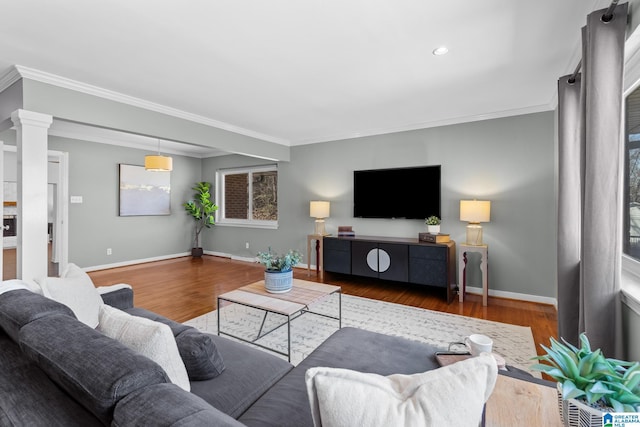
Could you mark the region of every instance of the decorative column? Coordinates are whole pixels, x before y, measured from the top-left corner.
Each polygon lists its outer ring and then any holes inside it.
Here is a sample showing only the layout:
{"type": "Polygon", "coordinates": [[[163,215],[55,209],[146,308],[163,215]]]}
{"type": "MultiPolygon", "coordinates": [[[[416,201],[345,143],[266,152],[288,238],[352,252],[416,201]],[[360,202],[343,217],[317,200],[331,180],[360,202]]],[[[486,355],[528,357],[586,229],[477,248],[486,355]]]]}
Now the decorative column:
{"type": "Polygon", "coordinates": [[[48,158],[48,129],[52,122],[52,116],[20,109],[12,113],[11,118],[16,128],[17,154],[17,190],[18,194],[17,237],[17,278],[27,280],[44,277],[48,274],[47,222],[48,158]]]}

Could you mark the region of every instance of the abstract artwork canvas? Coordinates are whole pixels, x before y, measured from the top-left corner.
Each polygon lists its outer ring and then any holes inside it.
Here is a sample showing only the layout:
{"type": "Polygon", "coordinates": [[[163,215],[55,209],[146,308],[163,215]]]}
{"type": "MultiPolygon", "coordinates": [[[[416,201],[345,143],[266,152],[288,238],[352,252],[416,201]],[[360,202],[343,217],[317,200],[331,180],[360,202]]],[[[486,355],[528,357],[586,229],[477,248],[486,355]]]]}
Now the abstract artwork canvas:
{"type": "Polygon", "coordinates": [[[120,184],[119,191],[120,198],[119,205],[119,216],[127,216],[170,215],[170,172],[148,171],[142,166],[119,164],[119,180],[120,184]]]}

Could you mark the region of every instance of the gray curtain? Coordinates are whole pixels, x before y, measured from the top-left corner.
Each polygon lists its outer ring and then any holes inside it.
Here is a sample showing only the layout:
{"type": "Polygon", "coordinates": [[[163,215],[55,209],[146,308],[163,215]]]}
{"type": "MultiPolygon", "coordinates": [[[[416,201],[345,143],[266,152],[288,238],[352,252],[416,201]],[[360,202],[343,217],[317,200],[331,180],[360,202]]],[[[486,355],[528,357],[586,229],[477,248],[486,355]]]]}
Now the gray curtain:
{"type": "Polygon", "coordinates": [[[569,342],[577,343],[579,332],[586,332],[593,347],[599,347],[610,357],[619,355],[616,339],[619,313],[619,273],[621,229],[620,218],[620,189],[622,125],[622,98],[625,33],[628,7],[626,3],[616,7],[613,19],[607,23],[601,20],[605,10],[593,12],[587,18],[587,25],[583,30],[583,48],[582,71],[573,83],[569,82],[570,75],[560,78],[558,82],[559,181],[558,196],[558,334],[569,342]]]}

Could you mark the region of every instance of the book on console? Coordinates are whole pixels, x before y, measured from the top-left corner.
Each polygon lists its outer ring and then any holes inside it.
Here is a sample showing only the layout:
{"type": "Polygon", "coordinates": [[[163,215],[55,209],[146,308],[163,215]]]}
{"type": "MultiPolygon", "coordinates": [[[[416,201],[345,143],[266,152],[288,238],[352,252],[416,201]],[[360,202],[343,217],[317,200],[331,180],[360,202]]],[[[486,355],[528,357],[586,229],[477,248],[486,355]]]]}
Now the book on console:
{"type": "Polygon", "coordinates": [[[441,233],[436,234],[428,233],[419,233],[419,239],[417,239],[421,242],[434,243],[446,243],[450,242],[450,236],[449,234],[441,233]]]}

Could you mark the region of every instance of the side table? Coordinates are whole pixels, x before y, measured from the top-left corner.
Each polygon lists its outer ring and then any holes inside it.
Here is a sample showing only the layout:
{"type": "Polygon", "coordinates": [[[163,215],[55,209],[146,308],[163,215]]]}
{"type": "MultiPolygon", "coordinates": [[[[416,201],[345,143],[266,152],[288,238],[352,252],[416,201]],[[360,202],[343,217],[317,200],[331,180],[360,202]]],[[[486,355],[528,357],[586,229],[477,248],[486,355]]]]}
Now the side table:
{"type": "Polygon", "coordinates": [[[481,257],[480,267],[482,274],[483,306],[487,306],[488,302],[488,245],[470,245],[464,243],[459,244],[458,257],[458,278],[459,302],[463,302],[466,289],[466,276],[467,254],[472,252],[479,253],[481,257]]]}
{"type": "Polygon", "coordinates": [[[323,262],[323,235],[315,234],[311,234],[307,236],[307,265],[308,275],[310,275],[311,257],[311,243],[314,239],[316,243],[315,247],[316,251],[316,274],[319,274],[321,280],[323,280],[324,273],[323,262]]]}

